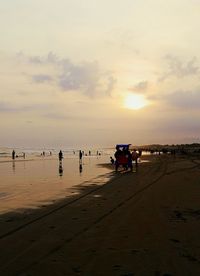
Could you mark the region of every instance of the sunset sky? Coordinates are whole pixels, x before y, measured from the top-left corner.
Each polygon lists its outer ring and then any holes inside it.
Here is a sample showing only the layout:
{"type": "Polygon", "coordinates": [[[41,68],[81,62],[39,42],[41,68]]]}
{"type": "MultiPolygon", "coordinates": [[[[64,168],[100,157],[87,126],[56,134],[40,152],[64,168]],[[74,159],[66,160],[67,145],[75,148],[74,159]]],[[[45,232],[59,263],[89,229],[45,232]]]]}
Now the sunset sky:
{"type": "Polygon", "coordinates": [[[1,129],[0,146],[23,147],[53,147],[112,146],[116,143],[148,144],[153,143],[183,143],[200,142],[200,38],[199,34],[200,24],[200,0],[58,0],[0,0],[0,31],[1,35],[0,54],[0,123],[1,129]]]}

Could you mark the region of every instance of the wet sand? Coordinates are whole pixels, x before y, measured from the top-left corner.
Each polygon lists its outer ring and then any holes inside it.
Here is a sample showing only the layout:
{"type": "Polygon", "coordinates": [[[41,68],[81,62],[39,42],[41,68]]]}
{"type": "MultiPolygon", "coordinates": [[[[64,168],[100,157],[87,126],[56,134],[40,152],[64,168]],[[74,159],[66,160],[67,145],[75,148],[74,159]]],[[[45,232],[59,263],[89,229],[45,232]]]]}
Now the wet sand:
{"type": "Polygon", "coordinates": [[[148,156],[150,162],[140,164],[137,171],[125,173],[119,172],[108,183],[101,185],[87,185],[81,189],[80,193],[70,197],[44,208],[39,209],[32,213],[0,215],[0,275],[84,275],[88,276],[121,275],[165,276],[174,275],[200,275],[200,182],[200,157],[185,157],[159,156],[148,156]]]}
{"type": "Polygon", "coordinates": [[[58,160],[57,156],[40,157],[28,156],[28,158],[24,160],[19,158],[14,161],[8,159],[6,160],[0,161],[0,173],[1,177],[0,190],[0,198],[1,202],[0,207],[0,215],[9,212],[16,212],[21,213],[25,209],[36,209],[54,202],[59,199],[67,197],[79,192],[79,187],[77,190],[74,186],[81,185],[88,185],[91,183],[98,183],[102,184],[112,177],[105,173],[111,172],[110,168],[99,166],[98,165],[109,161],[108,155],[99,157],[94,156],[88,157],[84,157],[80,170],[79,160],[77,156],[66,156],[61,163],[58,160]]]}

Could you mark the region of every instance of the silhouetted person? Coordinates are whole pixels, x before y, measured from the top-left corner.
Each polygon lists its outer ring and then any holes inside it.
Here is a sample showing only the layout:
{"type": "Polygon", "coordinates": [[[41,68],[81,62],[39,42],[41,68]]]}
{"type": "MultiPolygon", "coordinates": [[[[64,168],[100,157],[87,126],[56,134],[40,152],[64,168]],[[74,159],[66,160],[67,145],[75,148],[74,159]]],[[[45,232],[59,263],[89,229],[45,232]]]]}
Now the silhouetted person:
{"type": "Polygon", "coordinates": [[[63,157],[63,154],[61,150],[60,151],[58,155],[59,157],[59,161],[62,161],[63,157]]]}
{"type": "Polygon", "coordinates": [[[132,159],[132,155],[129,149],[128,148],[126,154],[128,161],[128,168],[130,168],[131,172],[133,170],[132,159]]]}
{"type": "Polygon", "coordinates": [[[113,157],[110,157],[110,160],[111,164],[114,164],[114,160],[113,157]]]}
{"type": "Polygon", "coordinates": [[[23,157],[25,160],[25,153],[23,153],[23,157]]]}
{"type": "Polygon", "coordinates": [[[79,161],[82,162],[82,158],[83,154],[81,150],[79,150],[79,161]]]}
{"type": "Polygon", "coordinates": [[[15,157],[15,151],[13,149],[12,154],[12,158],[14,161],[15,157]]]}
{"type": "Polygon", "coordinates": [[[91,151],[89,151],[89,157],[91,155],[91,151]]]}
{"type": "Polygon", "coordinates": [[[116,159],[115,162],[115,170],[117,171],[120,164],[119,161],[120,157],[124,154],[123,153],[118,145],[117,147],[116,145],[116,151],[114,155],[115,159],[116,159]]]}
{"type": "Polygon", "coordinates": [[[138,163],[138,154],[135,149],[134,149],[132,153],[132,160],[135,161],[135,164],[137,167],[138,163]]]}
{"type": "Polygon", "coordinates": [[[79,172],[82,173],[82,164],[80,162],[79,167],[79,172]]]}

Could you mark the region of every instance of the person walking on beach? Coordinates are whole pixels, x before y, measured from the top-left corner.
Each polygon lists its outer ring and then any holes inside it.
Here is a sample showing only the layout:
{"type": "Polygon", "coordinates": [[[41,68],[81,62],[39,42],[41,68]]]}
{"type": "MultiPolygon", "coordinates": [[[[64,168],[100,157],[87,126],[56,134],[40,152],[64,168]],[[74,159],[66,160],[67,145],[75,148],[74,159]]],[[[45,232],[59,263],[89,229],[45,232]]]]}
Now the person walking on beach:
{"type": "Polygon", "coordinates": [[[132,160],[135,161],[135,165],[138,166],[138,154],[135,149],[134,149],[132,153],[132,160]]]}
{"type": "Polygon", "coordinates": [[[58,155],[59,157],[59,161],[62,162],[63,156],[63,154],[61,150],[60,151],[58,155]]]}
{"type": "Polygon", "coordinates": [[[15,157],[15,151],[13,149],[12,154],[12,158],[14,161],[15,157]]]}
{"type": "Polygon", "coordinates": [[[116,151],[114,155],[115,159],[115,169],[117,172],[119,165],[119,161],[120,157],[124,154],[123,153],[119,146],[116,146],[116,151]]]}
{"type": "Polygon", "coordinates": [[[82,157],[83,155],[81,150],[79,150],[79,158],[80,164],[82,161],[82,157]]]}

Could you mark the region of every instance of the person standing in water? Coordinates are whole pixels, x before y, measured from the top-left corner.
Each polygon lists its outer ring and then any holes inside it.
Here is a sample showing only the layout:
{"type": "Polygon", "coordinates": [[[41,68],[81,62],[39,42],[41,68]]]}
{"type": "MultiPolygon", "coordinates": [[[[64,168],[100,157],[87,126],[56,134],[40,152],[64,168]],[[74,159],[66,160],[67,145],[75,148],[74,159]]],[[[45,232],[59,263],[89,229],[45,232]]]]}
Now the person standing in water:
{"type": "Polygon", "coordinates": [[[59,157],[59,161],[62,161],[63,157],[63,154],[61,150],[60,151],[58,155],[59,157]]]}
{"type": "Polygon", "coordinates": [[[12,158],[14,161],[15,157],[15,151],[13,149],[12,154],[12,158]]]}
{"type": "Polygon", "coordinates": [[[79,150],[79,162],[82,163],[82,157],[83,155],[81,150],[79,150]]]}

